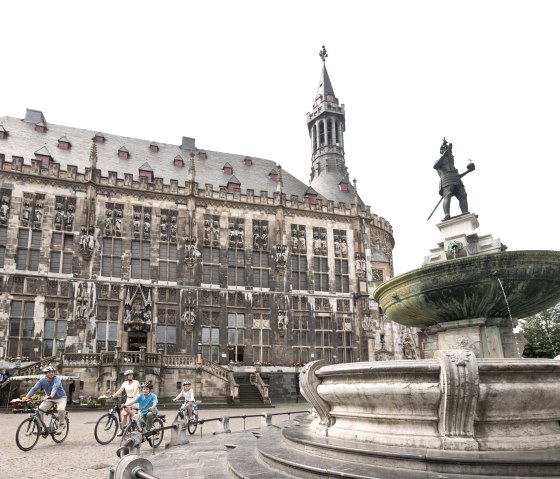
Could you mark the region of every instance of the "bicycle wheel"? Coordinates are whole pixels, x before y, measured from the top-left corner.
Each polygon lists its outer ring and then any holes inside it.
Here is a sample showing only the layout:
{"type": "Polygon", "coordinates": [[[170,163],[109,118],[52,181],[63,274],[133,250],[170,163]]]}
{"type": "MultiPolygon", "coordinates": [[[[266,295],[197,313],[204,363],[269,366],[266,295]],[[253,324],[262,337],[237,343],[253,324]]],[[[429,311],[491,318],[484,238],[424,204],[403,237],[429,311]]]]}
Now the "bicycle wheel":
{"type": "Polygon", "coordinates": [[[94,433],[96,441],[100,444],[104,445],[110,443],[116,436],[119,424],[117,419],[114,414],[110,413],[106,413],[99,418],[95,426],[94,433]]]}
{"type": "Polygon", "coordinates": [[[40,433],[40,428],[38,423],[35,418],[29,417],[21,423],[16,432],[16,443],[18,447],[23,451],[27,451],[32,449],[37,443],[39,439],[40,433]]]}
{"type": "MultiPolygon", "coordinates": [[[[57,443],[61,443],[65,440],[68,435],[69,431],[69,419],[66,414],[65,421],[65,427],[61,434],[58,435],[53,432],[51,434],[53,441],[57,443]]],[[[58,415],[56,415],[51,422],[51,431],[56,431],[59,424],[58,415]]]]}
{"type": "Polygon", "coordinates": [[[189,434],[192,435],[196,432],[197,427],[198,423],[198,416],[193,415],[192,419],[188,421],[187,427],[189,434]]]}
{"type": "MultiPolygon", "coordinates": [[[[156,433],[147,437],[148,442],[153,448],[157,448],[163,440],[164,433],[163,429],[156,433]]],[[[153,426],[152,429],[159,429],[164,427],[163,421],[159,418],[154,418],[153,426]]]]}
{"type": "Polygon", "coordinates": [[[128,436],[133,432],[137,430],[135,421],[130,419],[128,424],[125,428],[123,432],[123,434],[121,438],[120,445],[123,446],[128,439],[128,436]]]}

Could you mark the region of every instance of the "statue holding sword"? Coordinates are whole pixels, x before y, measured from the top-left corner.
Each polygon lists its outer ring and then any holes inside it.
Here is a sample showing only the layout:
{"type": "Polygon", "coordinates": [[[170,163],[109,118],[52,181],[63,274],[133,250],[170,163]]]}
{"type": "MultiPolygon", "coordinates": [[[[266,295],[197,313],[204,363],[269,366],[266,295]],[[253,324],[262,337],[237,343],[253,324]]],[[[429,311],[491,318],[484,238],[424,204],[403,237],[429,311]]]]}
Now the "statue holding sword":
{"type": "Polygon", "coordinates": [[[468,209],[467,194],[461,178],[475,169],[475,164],[470,161],[465,172],[460,175],[454,164],[454,159],[452,151],[452,143],[448,143],[444,137],[440,150],[440,158],[435,162],[434,166],[440,177],[439,193],[442,197],[430,215],[428,221],[443,200],[444,221],[451,219],[450,212],[451,197],[455,197],[459,200],[459,204],[462,214],[469,213],[468,209]]]}

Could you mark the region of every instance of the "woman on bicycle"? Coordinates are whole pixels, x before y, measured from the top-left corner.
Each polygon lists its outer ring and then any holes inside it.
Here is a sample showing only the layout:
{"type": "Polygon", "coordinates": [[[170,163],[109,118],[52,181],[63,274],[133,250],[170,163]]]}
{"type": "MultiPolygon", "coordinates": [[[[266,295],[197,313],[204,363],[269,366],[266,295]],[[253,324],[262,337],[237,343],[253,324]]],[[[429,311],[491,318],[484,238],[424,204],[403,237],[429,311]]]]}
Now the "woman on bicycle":
{"type": "Polygon", "coordinates": [[[45,423],[43,414],[51,409],[55,404],[57,407],[59,423],[55,434],[62,434],[66,426],[65,422],[67,398],[65,390],[63,388],[60,378],[57,377],[55,368],[51,366],[46,366],[43,370],[45,376],[38,380],[36,384],[32,387],[24,398],[24,400],[29,400],[32,394],[41,389],[45,392],[45,397],[43,397],[43,402],[39,405],[38,411],[41,416],[41,422],[45,423]]]}
{"type": "Polygon", "coordinates": [[[193,406],[195,403],[195,399],[194,394],[191,388],[191,383],[188,379],[182,383],[183,389],[179,393],[173,400],[176,401],[180,400],[182,397],[187,404],[187,410],[188,418],[191,419],[192,415],[193,406]]]}
{"type": "Polygon", "coordinates": [[[123,393],[123,390],[126,394],[126,399],[121,412],[121,430],[117,436],[122,436],[124,429],[127,424],[128,416],[132,417],[136,411],[133,400],[141,393],[139,380],[134,380],[134,370],[127,370],[123,373],[126,379],[121,386],[112,397],[115,398],[123,393]]]}

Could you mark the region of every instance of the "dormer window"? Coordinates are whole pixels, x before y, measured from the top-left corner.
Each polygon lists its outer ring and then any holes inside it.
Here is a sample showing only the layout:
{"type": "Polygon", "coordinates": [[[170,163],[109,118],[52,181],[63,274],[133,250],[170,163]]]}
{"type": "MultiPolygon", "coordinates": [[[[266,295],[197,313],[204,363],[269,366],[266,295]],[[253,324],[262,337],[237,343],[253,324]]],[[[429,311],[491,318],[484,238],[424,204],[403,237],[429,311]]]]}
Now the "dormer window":
{"type": "Polygon", "coordinates": [[[35,131],[43,133],[47,131],[47,128],[45,123],[41,121],[41,122],[35,124],[35,131]]]}
{"type": "Polygon", "coordinates": [[[42,147],[42,148],[36,151],[35,154],[36,159],[41,161],[43,169],[44,168],[48,168],[50,163],[53,159],[50,153],[47,149],[46,147],[42,147]]]}
{"type": "Polygon", "coordinates": [[[304,195],[304,197],[308,199],[309,202],[314,203],[317,199],[318,193],[310,186],[306,191],[304,195]]]}
{"type": "Polygon", "coordinates": [[[69,150],[71,146],[71,144],[67,138],[68,137],[64,136],[58,139],[58,148],[64,150],[69,150]]]}
{"type": "Polygon", "coordinates": [[[155,152],[156,154],[159,150],[159,147],[157,143],[153,142],[152,142],[149,147],[151,152],[155,152]]]}
{"type": "Polygon", "coordinates": [[[4,125],[0,125],[0,139],[6,139],[8,134],[8,133],[3,126],[4,125]]]}
{"type": "Polygon", "coordinates": [[[139,169],[139,176],[142,177],[146,177],[148,181],[149,182],[153,182],[153,179],[154,175],[153,170],[150,165],[146,161],[139,169]]]}
{"type": "Polygon", "coordinates": [[[105,141],[105,137],[101,132],[97,132],[92,139],[94,142],[99,143],[104,143],[105,141]]]}
{"type": "Polygon", "coordinates": [[[278,177],[278,173],[276,169],[272,169],[269,173],[269,179],[273,181],[277,181],[278,177]]]}
{"type": "Polygon", "coordinates": [[[252,158],[248,157],[245,157],[244,161],[244,165],[247,166],[252,166],[253,162],[252,158]]]}
{"type": "Polygon", "coordinates": [[[232,175],[233,173],[233,168],[229,162],[226,162],[223,167],[223,173],[225,174],[232,175]]]}
{"type": "Polygon", "coordinates": [[[240,191],[241,182],[233,175],[228,181],[227,186],[228,193],[229,192],[236,192],[240,191]]]}
{"type": "Polygon", "coordinates": [[[200,160],[206,160],[207,158],[207,154],[204,150],[200,150],[198,153],[198,156],[200,160]]]}
{"type": "Polygon", "coordinates": [[[129,159],[130,155],[130,154],[126,147],[124,146],[122,146],[118,151],[118,157],[124,159],[129,159]]]}
{"type": "Polygon", "coordinates": [[[174,159],[174,166],[177,167],[184,167],[184,162],[183,158],[179,155],[177,155],[174,159]]]}
{"type": "Polygon", "coordinates": [[[327,97],[327,102],[334,102],[335,100],[335,99],[334,95],[330,94],[328,94],[327,97]]]}
{"type": "Polygon", "coordinates": [[[349,191],[349,185],[348,181],[344,180],[342,180],[339,184],[339,190],[342,191],[349,191]]]}

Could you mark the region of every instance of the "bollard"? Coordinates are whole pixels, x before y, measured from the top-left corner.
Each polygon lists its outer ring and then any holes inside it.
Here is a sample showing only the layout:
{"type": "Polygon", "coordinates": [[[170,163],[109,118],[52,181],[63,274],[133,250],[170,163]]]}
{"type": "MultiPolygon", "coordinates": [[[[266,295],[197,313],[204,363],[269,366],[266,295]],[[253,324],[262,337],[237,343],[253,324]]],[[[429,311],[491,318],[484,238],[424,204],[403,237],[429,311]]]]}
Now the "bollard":
{"type": "Polygon", "coordinates": [[[121,458],[115,467],[113,479],[137,479],[137,473],[141,471],[145,473],[152,474],[153,470],[153,464],[148,459],[135,455],[128,455],[121,458]]]}
{"type": "Polygon", "coordinates": [[[216,431],[213,433],[214,435],[222,433],[231,433],[230,426],[229,428],[229,423],[230,417],[228,416],[222,416],[218,421],[216,431]]]}
{"type": "Polygon", "coordinates": [[[143,438],[141,432],[135,431],[128,435],[127,439],[121,447],[117,451],[117,456],[121,457],[129,455],[138,455],[140,452],[140,446],[142,442],[143,438]]]}
{"type": "Polygon", "coordinates": [[[261,428],[263,427],[272,426],[272,414],[270,413],[263,413],[261,419],[261,428]]]}
{"type": "Polygon", "coordinates": [[[174,446],[188,444],[189,442],[187,435],[187,428],[188,420],[184,419],[174,421],[173,426],[175,426],[171,430],[170,442],[166,444],[166,448],[174,446]]]}

